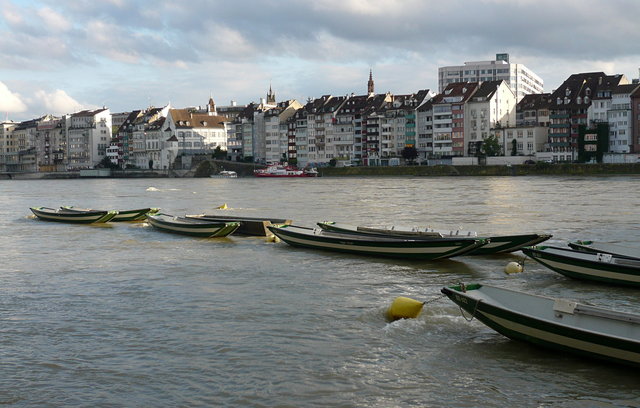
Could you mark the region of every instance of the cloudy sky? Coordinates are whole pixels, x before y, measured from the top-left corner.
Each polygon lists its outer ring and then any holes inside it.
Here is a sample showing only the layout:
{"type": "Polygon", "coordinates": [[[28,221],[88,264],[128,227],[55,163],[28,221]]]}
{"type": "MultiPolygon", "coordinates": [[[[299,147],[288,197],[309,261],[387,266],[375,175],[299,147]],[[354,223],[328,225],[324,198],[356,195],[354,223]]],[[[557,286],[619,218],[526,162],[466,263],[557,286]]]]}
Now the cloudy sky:
{"type": "Polygon", "coordinates": [[[204,105],[211,94],[218,105],[259,101],[272,86],[278,100],[296,99],[300,101],[325,95],[364,94],[370,68],[373,72],[377,92],[410,93],[422,89],[437,89],[437,67],[494,58],[496,53],[508,52],[512,62],[523,63],[543,78],[546,91],[551,91],[572,73],[597,71],[637,78],[640,65],[640,1],[636,0],[255,0],[192,0],[188,1],[148,0],[0,0],[0,111],[3,119],[26,120],[50,113],[58,115],[106,105],[113,113],[168,104],[177,107],[204,105]]]}

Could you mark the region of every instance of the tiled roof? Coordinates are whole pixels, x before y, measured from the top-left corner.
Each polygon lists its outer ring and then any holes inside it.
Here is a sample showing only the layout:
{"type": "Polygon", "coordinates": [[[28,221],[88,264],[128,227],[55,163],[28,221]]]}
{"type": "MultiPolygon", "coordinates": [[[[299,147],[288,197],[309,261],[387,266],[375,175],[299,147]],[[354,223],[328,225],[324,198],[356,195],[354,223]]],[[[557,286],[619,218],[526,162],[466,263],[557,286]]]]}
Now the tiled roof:
{"type": "Polygon", "coordinates": [[[229,122],[228,118],[221,116],[213,116],[206,114],[201,114],[189,112],[188,110],[182,109],[170,109],[169,112],[177,128],[216,128],[220,129],[224,128],[224,122],[229,122]]]}

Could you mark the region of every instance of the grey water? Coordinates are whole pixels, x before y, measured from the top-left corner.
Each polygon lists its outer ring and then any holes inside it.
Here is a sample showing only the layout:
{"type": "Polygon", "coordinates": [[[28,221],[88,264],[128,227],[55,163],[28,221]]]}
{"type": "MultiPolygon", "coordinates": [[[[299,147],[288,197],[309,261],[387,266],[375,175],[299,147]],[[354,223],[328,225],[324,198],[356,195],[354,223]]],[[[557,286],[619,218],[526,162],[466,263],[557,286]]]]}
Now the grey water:
{"type": "Polygon", "coordinates": [[[570,280],[528,260],[523,274],[504,274],[507,263],[524,259],[522,253],[485,257],[466,256],[435,262],[397,260],[300,249],[262,238],[234,236],[215,239],[200,239],[162,233],[142,222],[95,226],[54,223],[34,219],[28,207],[72,205],[108,209],[159,207],[168,214],[213,213],[289,218],[297,225],[310,226],[325,220],[374,225],[409,225],[477,231],[481,234],[552,233],[550,244],[563,245],[575,239],[591,239],[640,246],[640,176],[608,177],[506,177],[254,179],[164,179],[0,180],[0,404],[8,406],[174,407],[201,406],[248,407],[640,407],[640,373],[633,369],[549,351],[507,339],[477,321],[467,321],[453,303],[439,295],[441,287],[462,282],[491,284],[548,296],[568,298],[618,310],[640,313],[639,290],[570,280]],[[419,318],[389,323],[384,313],[397,295],[429,301],[419,318]]]}

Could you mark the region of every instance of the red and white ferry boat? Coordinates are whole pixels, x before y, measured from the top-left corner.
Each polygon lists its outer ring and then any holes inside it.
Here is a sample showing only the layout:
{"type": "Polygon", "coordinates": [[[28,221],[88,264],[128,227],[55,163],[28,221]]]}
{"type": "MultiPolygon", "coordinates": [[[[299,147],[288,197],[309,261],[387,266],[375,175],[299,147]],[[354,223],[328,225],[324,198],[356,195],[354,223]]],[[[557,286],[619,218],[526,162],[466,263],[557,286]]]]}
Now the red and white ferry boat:
{"type": "Polygon", "coordinates": [[[262,169],[253,170],[256,177],[315,177],[319,174],[315,168],[303,169],[299,169],[293,166],[278,164],[274,164],[262,169]]]}

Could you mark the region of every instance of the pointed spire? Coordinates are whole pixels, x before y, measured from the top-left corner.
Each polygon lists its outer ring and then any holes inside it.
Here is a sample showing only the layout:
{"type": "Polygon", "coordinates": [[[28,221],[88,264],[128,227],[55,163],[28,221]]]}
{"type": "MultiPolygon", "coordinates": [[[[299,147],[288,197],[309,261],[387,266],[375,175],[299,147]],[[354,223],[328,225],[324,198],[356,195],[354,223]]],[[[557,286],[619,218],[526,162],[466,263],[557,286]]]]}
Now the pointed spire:
{"type": "Polygon", "coordinates": [[[370,69],[370,73],[367,87],[369,96],[370,95],[374,95],[375,91],[374,90],[374,83],[372,75],[372,69],[370,69]]]}
{"type": "Polygon", "coordinates": [[[276,104],[276,102],[275,93],[272,91],[272,87],[270,82],[270,86],[269,91],[267,95],[267,104],[276,104]]]}

